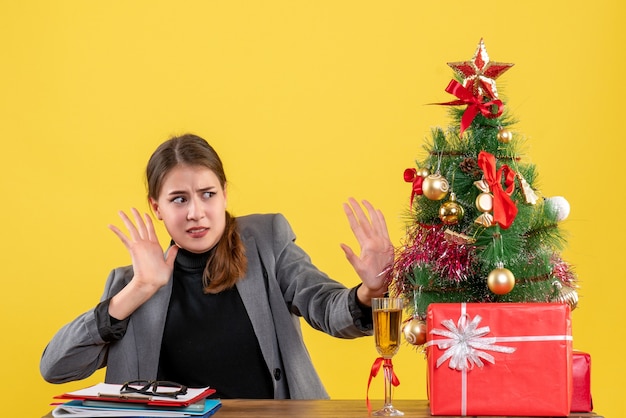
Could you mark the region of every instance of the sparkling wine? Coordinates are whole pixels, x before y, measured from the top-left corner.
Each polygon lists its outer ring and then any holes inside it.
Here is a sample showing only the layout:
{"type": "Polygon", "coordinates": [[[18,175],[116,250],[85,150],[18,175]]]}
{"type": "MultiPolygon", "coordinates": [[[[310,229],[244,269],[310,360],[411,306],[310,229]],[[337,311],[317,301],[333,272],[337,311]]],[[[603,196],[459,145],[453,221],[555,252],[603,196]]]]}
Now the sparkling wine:
{"type": "Polygon", "coordinates": [[[376,347],[380,355],[386,358],[391,358],[396,354],[399,348],[401,339],[401,329],[402,309],[382,309],[382,310],[373,310],[374,329],[375,341],[376,347]]]}

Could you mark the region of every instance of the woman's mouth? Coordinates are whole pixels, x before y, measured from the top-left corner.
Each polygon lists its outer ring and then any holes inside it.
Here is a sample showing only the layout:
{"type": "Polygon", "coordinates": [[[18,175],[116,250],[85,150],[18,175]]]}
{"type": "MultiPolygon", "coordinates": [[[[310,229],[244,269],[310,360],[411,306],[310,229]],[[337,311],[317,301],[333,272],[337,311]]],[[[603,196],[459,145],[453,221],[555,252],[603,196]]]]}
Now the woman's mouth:
{"type": "Polygon", "coordinates": [[[201,238],[205,236],[208,232],[210,228],[203,228],[197,227],[199,228],[192,228],[187,230],[187,233],[193,238],[201,238]]]}

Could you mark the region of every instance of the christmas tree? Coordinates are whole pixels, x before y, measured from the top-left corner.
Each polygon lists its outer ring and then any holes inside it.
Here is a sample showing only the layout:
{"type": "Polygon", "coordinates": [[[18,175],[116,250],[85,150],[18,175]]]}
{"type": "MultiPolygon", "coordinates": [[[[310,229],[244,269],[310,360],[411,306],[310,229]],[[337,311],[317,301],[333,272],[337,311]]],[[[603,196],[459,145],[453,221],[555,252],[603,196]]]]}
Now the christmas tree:
{"type": "Polygon", "coordinates": [[[577,303],[577,280],[572,267],[560,257],[567,242],[559,223],[569,215],[569,205],[563,197],[543,197],[536,186],[538,175],[536,167],[522,158],[521,149],[525,138],[512,129],[514,122],[496,88],[496,79],[514,65],[490,61],[482,38],[470,61],[448,63],[456,75],[445,90],[457,100],[434,104],[446,106],[454,123],[446,129],[433,128],[430,140],[425,144],[426,158],[404,172],[404,180],[412,185],[407,233],[402,246],[397,251],[396,261],[389,273],[391,282],[390,293],[405,297],[412,320],[404,329],[408,342],[419,345],[425,341],[423,321],[429,304],[436,302],[552,302],[569,303],[573,310],[577,303]]]}

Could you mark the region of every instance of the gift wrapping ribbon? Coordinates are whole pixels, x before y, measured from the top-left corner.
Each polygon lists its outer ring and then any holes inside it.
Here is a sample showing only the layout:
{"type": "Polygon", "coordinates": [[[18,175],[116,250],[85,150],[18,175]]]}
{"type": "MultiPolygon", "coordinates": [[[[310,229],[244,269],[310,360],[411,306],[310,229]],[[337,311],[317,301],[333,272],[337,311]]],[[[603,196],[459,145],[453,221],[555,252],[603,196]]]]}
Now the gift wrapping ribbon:
{"type": "Polygon", "coordinates": [[[474,366],[483,367],[482,359],[490,363],[495,364],[495,358],[484,350],[506,353],[513,353],[516,348],[495,345],[496,337],[483,337],[490,332],[490,326],[477,327],[482,319],[478,314],[470,321],[468,315],[465,313],[460,316],[455,326],[453,320],[449,319],[442,321],[442,325],[448,330],[440,329],[435,329],[431,330],[431,334],[443,336],[447,338],[435,340],[431,340],[429,345],[437,345],[440,349],[445,350],[444,354],[437,360],[436,367],[438,367],[450,358],[449,367],[458,371],[471,370],[474,366]]]}
{"type": "Polygon", "coordinates": [[[412,183],[412,189],[410,201],[412,206],[415,195],[422,195],[423,193],[422,187],[423,177],[417,175],[417,170],[414,168],[407,168],[404,172],[404,178],[405,182],[412,183]]]}
{"type": "Polygon", "coordinates": [[[518,210],[515,204],[510,197],[514,190],[516,173],[506,165],[502,165],[500,169],[496,170],[496,161],[495,156],[485,151],[481,151],[478,156],[478,165],[483,171],[484,175],[484,179],[487,183],[493,196],[493,211],[494,221],[504,229],[508,229],[516,217],[518,210]],[[502,184],[503,177],[506,190],[502,184]]]}
{"type": "Polygon", "coordinates": [[[572,335],[549,335],[527,336],[495,337],[483,337],[490,332],[490,326],[477,327],[482,319],[478,314],[471,321],[467,311],[466,303],[461,303],[461,314],[455,326],[453,319],[447,319],[440,322],[448,330],[435,328],[429,333],[446,337],[446,338],[428,341],[424,347],[436,345],[440,349],[445,350],[444,354],[437,359],[436,368],[450,358],[449,367],[461,372],[461,416],[467,416],[467,374],[474,366],[483,367],[482,359],[495,365],[495,358],[484,350],[500,352],[509,354],[514,352],[516,348],[495,345],[496,342],[525,342],[548,341],[572,341],[572,335]]]}
{"type": "Polygon", "coordinates": [[[503,104],[501,100],[497,99],[487,102],[483,102],[483,96],[474,96],[472,92],[456,80],[451,80],[445,91],[456,96],[459,100],[435,104],[442,105],[468,105],[462,116],[460,127],[460,132],[459,136],[462,136],[464,131],[469,127],[478,113],[481,113],[484,117],[492,119],[501,116],[503,109],[503,104]],[[494,114],[492,106],[496,106],[497,110],[494,114]]]}
{"type": "Polygon", "coordinates": [[[400,383],[393,369],[392,359],[388,358],[378,357],[374,362],[371,369],[367,387],[366,402],[368,410],[371,412],[371,405],[369,399],[369,389],[372,378],[376,377],[380,370],[381,366],[384,366],[385,372],[385,378],[389,380],[391,384],[395,387],[399,385],[400,383]]]}

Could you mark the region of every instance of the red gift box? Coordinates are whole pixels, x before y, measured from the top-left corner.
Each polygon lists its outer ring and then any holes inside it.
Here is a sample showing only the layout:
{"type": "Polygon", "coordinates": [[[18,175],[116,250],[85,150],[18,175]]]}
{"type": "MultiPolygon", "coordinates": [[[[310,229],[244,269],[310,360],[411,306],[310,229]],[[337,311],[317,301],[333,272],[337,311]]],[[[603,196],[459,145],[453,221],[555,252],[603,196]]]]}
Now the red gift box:
{"type": "Polygon", "coordinates": [[[573,388],[571,410],[573,412],[590,412],[593,410],[593,406],[590,386],[591,384],[591,358],[589,354],[581,351],[573,351],[573,358],[572,366],[573,374],[573,388]]]}
{"type": "Polygon", "coordinates": [[[427,318],[428,336],[426,347],[428,366],[428,387],[431,415],[463,415],[564,416],[569,415],[572,392],[572,345],[570,308],[568,304],[545,303],[444,303],[429,305],[427,318]]]}

